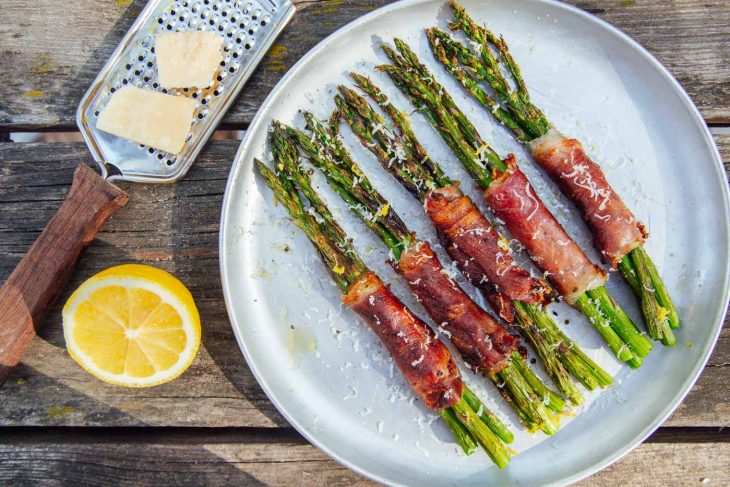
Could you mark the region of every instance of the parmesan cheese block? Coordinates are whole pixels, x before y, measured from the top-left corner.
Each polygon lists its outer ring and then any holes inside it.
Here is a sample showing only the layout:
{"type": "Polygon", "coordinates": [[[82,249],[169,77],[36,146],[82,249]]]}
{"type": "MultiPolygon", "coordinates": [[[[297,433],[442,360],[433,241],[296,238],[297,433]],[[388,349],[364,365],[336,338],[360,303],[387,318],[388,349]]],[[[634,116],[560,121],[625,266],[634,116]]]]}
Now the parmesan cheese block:
{"type": "Polygon", "coordinates": [[[193,87],[204,88],[209,86],[213,81],[213,77],[223,58],[221,50],[224,40],[221,36],[211,32],[203,31],[190,31],[188,32],[166,32],[157,35],[155,39],[155,51],[160,85],[165,88],[178,88],[193,87]]]}
{"type": "Polygon", "coordinates": [[[126,86],[113,94],[98,117],[96,128],[138,143],[147,145],[167,152],[176,154],[180,152],[189,133],[197,103],[192,99],[181,96],[175,96],[130,86],[126,86]]]}

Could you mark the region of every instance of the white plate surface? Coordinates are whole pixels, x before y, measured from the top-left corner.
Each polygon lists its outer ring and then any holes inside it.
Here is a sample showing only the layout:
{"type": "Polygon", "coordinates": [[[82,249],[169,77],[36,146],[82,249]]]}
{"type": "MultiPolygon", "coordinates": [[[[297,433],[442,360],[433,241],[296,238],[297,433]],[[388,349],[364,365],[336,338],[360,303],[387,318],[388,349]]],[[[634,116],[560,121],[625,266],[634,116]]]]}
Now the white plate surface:
{"type": "MultiPolygon", "coordinates": [[[[728,194],[720,159],[702,119],[683,90],[661,65],[637,44],[607,24],[573,7],[546,1],[475,0],[462,2],[472,15],[506,37],[537,103],[560,130],[582,140],[593,157],[601,162],[610,181],[652,233],[647,246],[675,299],[683,324],[673,351],[658,345],[637,372],[617,364],[585,319],[563,304],[551,305],[564,330],[615,377],[615,386],[602,393],[587,394],[586,404],[564,419],[560,432],[552,437],[527,435],[489,382],[465,371],[465,379],[495,411],[511,424],[517,438],[512,447],[519,452],[508,468],[499,471],[481,451],[468,458],[460,454],[446,427],[416,399],[377,340],[354,314],[341,306],[339,295],[305,236],[286,220],[284,208],[273,205],[271,193],[251,168],[254,156],[269,162],[265,133],[273,118],[304,127],[297,108],[307,108],[324,119],[332,110],[335,84],[349,81],[345,73],[353,69],[370,74],[403,111],[413,108],[384,75],[375,74],[372,67],[387,60],[376,46],[397,36],[408,40],[500,154],[513,151],[545,202],[595,261],[588,234],[575,212],[532,163],[524,150],[469,97],[432,58],[422,28],[436,23],[443,28],[449,15],[442,1],[407,0],[365,15],[324,40],[289,71],[265,102],[242,143],[229,178],[223,209],[220,243],[223,286],[232,326],[247,362],[270,399],[295,428],[338,461],[371,478],[385,483],[417,485],[517,485],[562,484],[587,476],[621,457],[658,427],[683,398],[703,368],[718,335],[728,296],[728,194]]],[[[317,174],[316,182],[366,261],[422,317],[427,316],[385,262],[388,253],[349,212],[317,174]]],[[[396,184],[343,126],[346,143],[375,184],[416,232],[435,243],[435,235],[416,201],[396,184]]],[[[429,152],[478,201],[476,189],[437,134],[417,113],[412,116],[414,128],[429,152]]],[[[608,286],[637,321],[640,316],[628,289],[616,274],[608,286]]],[[[483,302],[473,288],[460,281],[476,300],[483,302]]]]}

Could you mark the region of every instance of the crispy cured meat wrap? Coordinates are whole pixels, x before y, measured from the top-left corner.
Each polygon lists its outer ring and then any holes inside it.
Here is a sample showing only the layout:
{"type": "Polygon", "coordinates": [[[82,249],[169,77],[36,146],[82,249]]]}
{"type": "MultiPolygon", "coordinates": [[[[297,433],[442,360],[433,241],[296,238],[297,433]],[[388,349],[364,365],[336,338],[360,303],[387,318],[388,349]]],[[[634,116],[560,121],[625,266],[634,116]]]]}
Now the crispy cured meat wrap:
{"type": "MultiPolygon", "coordinates": [[[[508,244],[495,230],[469,197],[465,196],[456,183],[429,192],[423,205],[428,216],[436,228],[448,251],[453,248],[462,256],[469,256],[468,260],[457,259],[457,263],[465,273],[471,275],[473,267],[477,267],[494,287],[495,291],[511,302],[515,300],[533,304],[544,304],[548,302],[551,295],[549,286],[532,277],[527,271],[515,263],[508,244]]],[[[478,280],[475,285],[484,284],[478,280]]],[[[470,277],[473,283],[475,278],[470,277]]]]}
{"type": "Polygon", "coordinates": [[[398,273],[407,280],[414,293],[443,332],[459,350],[464,359],[476,373],[485,372],[490,375],[495,375],[507,366],[512,353],[518,350],[519,340],[511,335],[467,296],[447,273],[427,242],[418,242],[403,253],[401,257],[394,266],[398,273]]]}
{"type": "Polygon", "coordinates": [[[601,254],[605,262],[615,268],[625,255],[643,245],[648,236],[646,229],[626,206],[618,194],[612,189],[599,165],[594,162],[585,152],[581,143],[575,139],[569,139],[552,127],[546,134],[528,143],[534,159],[559,186],[564,193],[573,201],[594,236],[594,245],[601,254]]]}
{"type": "Polygon", "coordinates": [[[567,234],[562,226],[536,195],[533,187],[515,163],[514,158],[511,154],[505,161],[509,169],[498,176],[484,192],[485,199],[498,218],[505,222],[506,227],[514,237],[522,243],[535,263],[546,273],[546,277],[566,300],[572,304],[587,291],[604,285],[608,275],[601,269],[590,261],[582,250],[567,234]]]}
{"type": "Polygon", "coordinates": [[[411,386],[421,397],[428,408],[438,410],[453,406],[461,398],[463,385],[459,371],[448,350],[428,326],[410,312],[406,306],[397,298],[390,291],[373,272],[369,272],[353,283],[343,298],[343,303],[352,309],[367,323],[390,353],[402,373],[411,386]]]}

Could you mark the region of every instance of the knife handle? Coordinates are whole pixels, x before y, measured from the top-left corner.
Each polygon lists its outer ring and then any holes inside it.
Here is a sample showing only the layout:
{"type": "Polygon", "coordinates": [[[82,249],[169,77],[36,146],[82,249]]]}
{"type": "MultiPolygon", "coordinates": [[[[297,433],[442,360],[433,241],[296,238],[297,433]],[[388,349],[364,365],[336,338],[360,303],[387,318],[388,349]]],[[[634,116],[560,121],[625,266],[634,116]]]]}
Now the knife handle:
{"type": "Polygon", "coordinates": [[[2,385],[20,358],[69,278],[82,252],[93,239],[106,219],[128,201],[128,194],[105,180],[86,164],[80,164],[75,171],[72,185],[64,202],[0,289],[0,385],[2,385]]]}

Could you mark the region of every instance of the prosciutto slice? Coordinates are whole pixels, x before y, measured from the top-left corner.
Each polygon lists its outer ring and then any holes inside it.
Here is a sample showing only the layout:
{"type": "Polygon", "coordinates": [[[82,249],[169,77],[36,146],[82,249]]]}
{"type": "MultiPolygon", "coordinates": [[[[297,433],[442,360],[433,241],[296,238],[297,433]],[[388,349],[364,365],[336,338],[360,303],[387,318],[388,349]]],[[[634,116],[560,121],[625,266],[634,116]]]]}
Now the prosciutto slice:
{"type": "Polygon", "coordinates": [[[505,161],[510,169],[498,176],[484,193],[486,201],[498,218],[504,221],[512,236],[522,243],[537,266],[545,272],[547,278],[564,298],[571,304],[586,291],[603,285],[607,278],[606,273],[590,261],[580,247],[569,237],[564,229],[539,198],[525,176],[516,165],[513,154],[505,161]]]}
{"type": "Polygon", "coordinates": [[[428,408],[435,410],[443,409],[451,406],[460,400],[463,390],[463,384],[459,370],[449,351],[441,341],[437,339],[432,330],[409,310],[383,283],[373,272],[367,272],[350,286],[349,290],[343,297],[343,302],[365,320],[388,350],[399,368],[415,392],[421,397],[428,408]]]}
{"type": "Polygon", "coordinates": [[[470,199],[462,193],[457,183],[429,192],[424,202],[425,210],[435,226],[444,245],[462,271],[476,286],[484,285],[483,279],[487,280],[500,295],[510,301],[521,301],[526,303],[541,304],[548,302],[552,292],[545,283],[532,277],[529,273],[514,262],[508,243],[502,239],[489,222],[470,199]]]}
{"type": "Polygon", "coordinates": [[[618,263],[627,253],[643,244],[648,237],[647,231],[626,206],[618,194],[613,191],[599,165],[590,159],[577,139],[569,139],[553,128],[547,134],[529,143],[533,156],[538,163],[559,186],[564,193],[574,202],[594,236],[594,245],[601,254],[604,261],[615,268],[618,263]]]}
{"type": "Polygon", "coordinates": [[[394,266],[398,273],[408,281],[413,292],[443,333],[448,336],[475,373],[484,372],[493,376],[506,367],[511,354],[518,349],[519,340],[511,335],[467,295],[447,273],[427,242],[418,242],[405,252],[394,266]]]}

